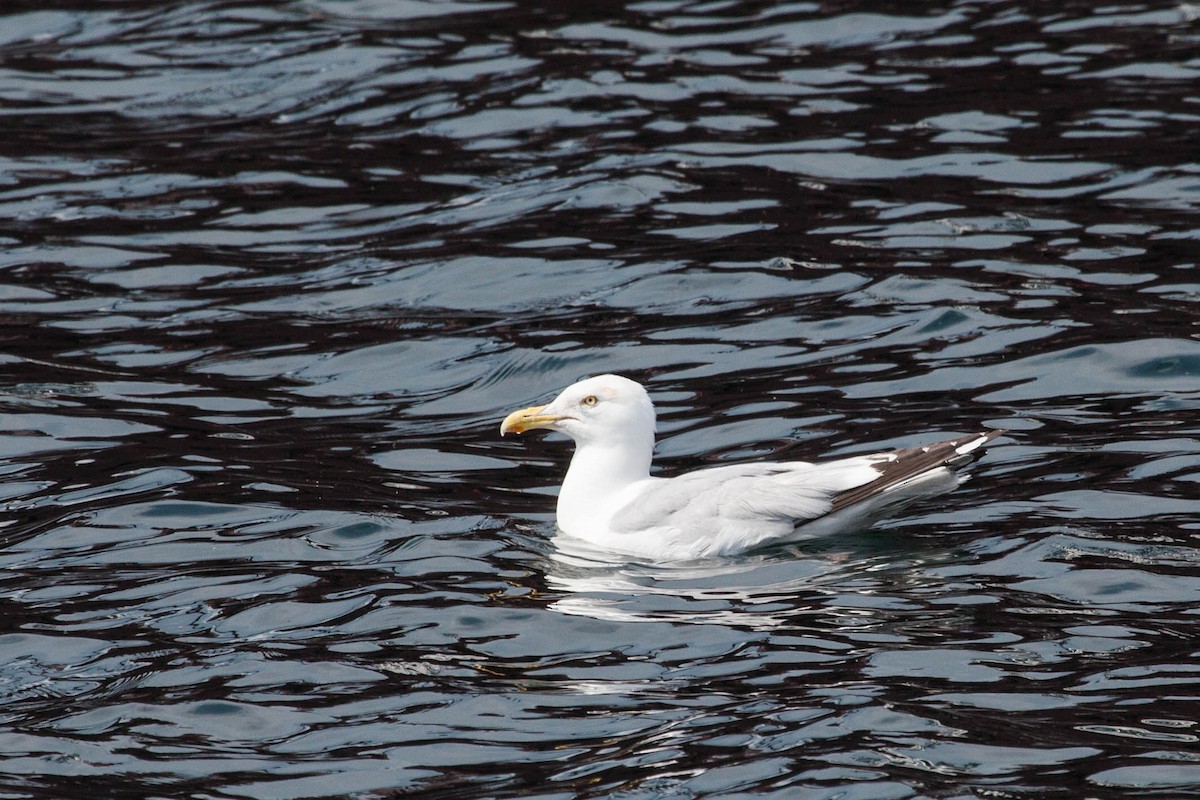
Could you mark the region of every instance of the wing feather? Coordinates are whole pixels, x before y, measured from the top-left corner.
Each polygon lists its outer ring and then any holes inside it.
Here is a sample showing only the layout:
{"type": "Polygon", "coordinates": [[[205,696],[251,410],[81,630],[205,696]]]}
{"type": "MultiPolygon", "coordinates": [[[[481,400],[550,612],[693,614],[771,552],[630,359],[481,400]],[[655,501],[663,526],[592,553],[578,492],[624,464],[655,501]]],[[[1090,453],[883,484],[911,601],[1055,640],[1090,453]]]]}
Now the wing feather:
{"type": "Polygon", "coordinates": [[[856,458],[816,465],[805,462],[741,465],[713,468],[654,482],[612,517],[609,528],[616,534],[637,533],[670,542],[675,549],[686,547],[709,555],[738,550],[790,534],[798,523],[818,518],[830,512],[837,494],[877,479],[880,474],[871,458],[856,458]]]}
{"type": "Polygon", "coordinates": [[[700,470],[674,478],[656,479],[611,517],[609,530],[620,536],[633,534],[656,541],[663,550],[678,554],[709,555],[737,552],[775,540],[806,538],[823,526],[833,529],[868,525],[899,507],[920,498],[948,490],[963,478],[955,473],[981,456],[987,443],[1004,432],[992,431],[930,445],[816,464],[801,462],[731,465],[700,470]]]}
{"type": "Polygon", "coordinates": [[[927,473],[934,473],[940,470],[954,473],[979,459],[986,451],[985,444],[1004,434],[1005,430],[995,429],[972,436],[948,440],[925,446],[901,449],[879,455],[879,473],[876,480],[853,488],[838,495],[834,500],[832,511],[840,511],[871,500],[877,496],[897,490],[912,482],[921,480],[927,473]]]}

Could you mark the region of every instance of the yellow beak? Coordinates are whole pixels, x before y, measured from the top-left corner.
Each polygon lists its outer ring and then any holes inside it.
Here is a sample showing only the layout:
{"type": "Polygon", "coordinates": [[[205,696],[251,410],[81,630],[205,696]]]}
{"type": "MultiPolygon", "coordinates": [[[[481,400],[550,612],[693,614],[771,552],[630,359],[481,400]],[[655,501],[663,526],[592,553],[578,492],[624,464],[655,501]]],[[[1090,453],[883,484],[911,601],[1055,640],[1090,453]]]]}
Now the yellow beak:
{"type": "Polygon", "coordinates": [[[555,422],[559,421],[563,417],[544,413],[546,406],[535,406],[516,411],[508,415],[501,424],[500,431],[502,436],[510,432],[520,434],[531,429],[552,427],[555,422]]]}

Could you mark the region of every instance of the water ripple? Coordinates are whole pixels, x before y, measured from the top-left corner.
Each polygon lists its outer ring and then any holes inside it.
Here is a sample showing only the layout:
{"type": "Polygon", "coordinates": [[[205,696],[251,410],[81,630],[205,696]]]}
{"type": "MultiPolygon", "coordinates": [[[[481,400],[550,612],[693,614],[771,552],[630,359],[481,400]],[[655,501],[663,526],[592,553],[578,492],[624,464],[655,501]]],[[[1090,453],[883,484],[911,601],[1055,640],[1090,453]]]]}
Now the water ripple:
{"type": "Polygon", "coordinates": [[[1195,776],[1196,490],[1200,477],[1196,300],[1195,31],[1190,5],[993,4],[927,7],[654,3],[566,10],[514,3],[313,1],[288,5],[210,3],[0,11],[0,216],[0,406],[0,494],[4,790],[13,796],[314,797],[729,797],[1122,796],[1189,792],[1195,776]],[[660,408],[660,462],[665,473],[750,458],[809,459],[998,425],[1011,432],[955,494],[873,530],[830,542],[673,567],[609,562],[553,530],[553,495],[569,452],[560,439],[499,441],[497,420],[587,374],[616,370],[648,383],[660,408]]]}

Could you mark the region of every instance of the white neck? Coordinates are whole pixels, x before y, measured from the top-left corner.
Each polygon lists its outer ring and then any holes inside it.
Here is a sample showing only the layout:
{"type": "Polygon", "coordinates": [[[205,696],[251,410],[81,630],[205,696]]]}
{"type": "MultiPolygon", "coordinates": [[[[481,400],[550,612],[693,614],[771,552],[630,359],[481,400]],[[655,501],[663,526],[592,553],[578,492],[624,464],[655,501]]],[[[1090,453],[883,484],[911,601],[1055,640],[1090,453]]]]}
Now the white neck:
{"type": "Polygon", "coordinates": [[[598,524],[603,524],[616,509],[610,508],[610,503],[624,490],[634,483],[648,479],[652,456],[653,438],[648,442],[621,441],[607,444],[585,443],[578,445],[561,487],[557,505],[557,521],[561,529],[574,535],[579,535],[598,524]]]}

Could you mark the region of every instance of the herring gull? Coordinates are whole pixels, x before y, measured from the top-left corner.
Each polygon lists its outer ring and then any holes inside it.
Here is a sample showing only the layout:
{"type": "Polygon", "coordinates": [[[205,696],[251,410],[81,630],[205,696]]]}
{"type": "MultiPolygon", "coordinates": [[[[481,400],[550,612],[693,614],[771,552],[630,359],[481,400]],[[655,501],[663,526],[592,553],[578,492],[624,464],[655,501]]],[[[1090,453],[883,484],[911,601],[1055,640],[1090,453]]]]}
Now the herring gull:
{"type": "Polygon", "coordinates": [[[1004,432],[997,429],[929,445],[816,463],[794,461],[752,463],[704,468],[672,478],[652,477],[650,471],[656,428],[655,410],[643,386],[619,375],[599,375],[568,386],[549,404],[514,411],[501,424],[500,435],[544,428],[570,436],[577,445],[557,500],[557,525],[563,533],[608,551],[655,560],[682,560],[736,554],[759,547],[865,528],[916,500],[950,491],[966,478],[958,471],[982,456],[986,444],[1004,432]]]}

